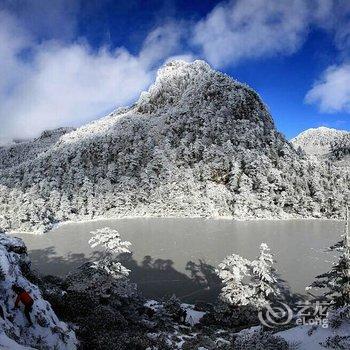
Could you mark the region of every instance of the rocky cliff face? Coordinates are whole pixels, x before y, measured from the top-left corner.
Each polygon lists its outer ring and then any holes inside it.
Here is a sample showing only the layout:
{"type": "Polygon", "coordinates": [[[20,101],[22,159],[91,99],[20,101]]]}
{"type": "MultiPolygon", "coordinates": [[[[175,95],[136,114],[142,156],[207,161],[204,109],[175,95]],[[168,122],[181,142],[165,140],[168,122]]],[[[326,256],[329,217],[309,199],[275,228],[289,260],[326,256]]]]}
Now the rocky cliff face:
{"type": "Polygon", "coordinates": [[[32,283],[25,277],[30,271],[29,267],[30,263],[27,256],[26,248],[21,240],[7,235],[0,232],[0,288],[1,294],[0,305],[4,316],[0,318],[0,349],[22,349],[30,347],[36,349],[58,349],[62,350],[71,349],[76,349],[77,342],[73,331],[63,322],[59,321],[48,302],[43,299],[37,286],[32,283]],[[16,299],[16,295],[11,288],[14,283],[28,291],[34,300],[33,309],[30,315],[34,326],[30,326],[24,315],[23,310],[14,309],[14,304],[16,299]]]}
{"type": "MultiPolygon", "coordinates": [[[[0,225],[3,229],[42,230],[59,221],[95,217],[148,215],[157,216],[222,216],[242,219],[261,218],[314,217],[335,217],[341,214],[349,187],[349,178],[329,164],[322,164],[298,153],[295,149],[275,128],[273,120],[268,110],[259,97],[252,89],[211,68],[203,61],[188,63],[177,61],[168,64],[159,71],[155,84],[131,107],[120,109],[104,118],[61,136],[44,150],[18,161],[4,161],[0,174],[0,225]]],[[[5,151],[1,157],[7,159],[11,155],[5,151]]]]}

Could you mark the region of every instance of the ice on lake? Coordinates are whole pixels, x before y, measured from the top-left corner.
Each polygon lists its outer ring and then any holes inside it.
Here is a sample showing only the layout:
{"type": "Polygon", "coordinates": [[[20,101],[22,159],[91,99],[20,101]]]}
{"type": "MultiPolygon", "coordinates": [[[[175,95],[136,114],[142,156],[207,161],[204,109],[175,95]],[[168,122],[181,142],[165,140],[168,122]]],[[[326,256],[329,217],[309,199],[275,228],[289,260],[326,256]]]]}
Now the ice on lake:
{"type": "Polygon", "coordinates": [[[214,270],[220,261],[231,253],[237,253],[250,259],[257,256],[260,243],[265,242],[270,246],[277,262],[276,266],[282,279],[286,280],[294,293],[305,294],[305,287],[311,283],[315,276],[329,269],[332,257],[323,250],[338,240],[344,227],[342,222],[328,220],[242,221],[203,219],[134,218],[136,219],[114,219],[65,224],[43,235],[15,234],[24,240],[28,248],[33,267],[43,274],[65,275],[74,268],[91,259],[96,252],[89,247],[88,241],[92,230],[107,226],[118,230],[124,239],[132,242],[132,256],[126,265],[132,270],[131,279],[138,283],[139,288],[146,297],[159,297],[175,294],[185,302],[204,301],[212,301],[218,296],[219,284],[214,270]]]}

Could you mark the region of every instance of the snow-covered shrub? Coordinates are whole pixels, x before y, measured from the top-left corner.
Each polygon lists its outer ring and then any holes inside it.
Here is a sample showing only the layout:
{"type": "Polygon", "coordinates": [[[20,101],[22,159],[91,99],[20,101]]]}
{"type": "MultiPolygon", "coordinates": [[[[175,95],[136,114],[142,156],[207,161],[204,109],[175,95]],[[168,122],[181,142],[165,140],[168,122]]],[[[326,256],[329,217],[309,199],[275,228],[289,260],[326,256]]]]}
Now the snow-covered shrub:
{"type": "Polygon", "coordinates": [[[69,273],[65,281],[68,290],[80,293],[87,293],[91,295],[91,297],[99,299],[112,298],[114,295],[122,298],[132,298],[137,295],[137,290],[136,285],[132,283],[123,275],[116,278],[103,269],[96,269],[96,264],[88,262],[77,268],[76,270],[69,273]]]}
{"type": "Polygon", "coordinates": [[[186,311],[182,308],[180,300],[174,295],[172,297],[164,301],[163,306],[164,314],[162,315],[162,319],[165,315],[165,317],[169,317],[174,321],[180,323],[184,323],[186,318],[186,311]]]}
{"type": "Polygon", "coordinates": [[[231,329],[252,326],[259,324],[258,315],[256,307],[252,305],[239,306],[239,307],[228,304],[226,303],[220,302],[215,305],[213,309],[206,313],[200,323],[209,327],[214,325],[222,328],[226,328],[231,329]]]}
{"type": "Polygon", "coordinates": [[[289,345],[282,337],[276,336],[269,332],[265,332],[257,330],[251,333],[249,332],[244,332],[238,336],[234,342],[234,349],[237,350],[287,350],[289,349],[289,345]]]}
{"type": "Polygon", "coordinates": [[[76,333],[81,345],[81,350],[100,349],[109,350],[145,349],[153,344],[146,336],[148,329],[144,323],[145,315],[139,312],[144,302],[137,293],[136,287],[126,279],[115,279],[104,270],[96,270],[90,262],[83,265],[69,275],[62,281],[50,278],[43,281],[45,293],[61,318],[76,325],[76,333]],[[145,344],[144,348],[139,344],[145,344]]]}
{"type": "MultiPolygon", "coordinates": [[[[185,341],[181,348],[184,350],[198,350],[203,349],[214,350],[224,350],[224,347],[220,346],[218,346],[216,342],[214,340],[207,336],[202,334],[198,334],[198,335],[189,340],[185,341]]],[[[230,348],[226,347],[225,346],[225,350],[230,348]]]]}
{"type": "Polygon", "coordinates": [[[345,322],[350,325],[350,304],[349,306],[342,307],[335,309],[333,309],[329,312],[328,317],[329,326],[335,329],[338,328],[345,322]]]}
{"type": "Polygon", "coordinates": [[[281,296],[281,286],[273,265],[274,261],[272,256],[266,243],[260,244],[260,254],[256,260],[251,261],[236,254],[233,254],[225,258],[218,266],[217,273],[222,282],[223,286],[220,296],[222,301],[232,305],[238,306],[251,305],[259,309],[267,305],[266,304],[275,300],[281,296]]]}
{"type": "Polygon", "coordinates": [[[29,260],[27,256],[25,246],[20,239],[0,233],[0,264],[4,275],[4,279],[0,281],[0,305],[4,314],[4,318],[0,318],[0,330],[17,343],[43,350],[59,349],[63,350],[70,349],[76,349],[77,343],[74,331],[69,328],[65,323],[59,320],[48,302],[44,300],[38,287],[25,278],[23,274],[23,269],[29,270],[29,260]],[[34,325],[30,328],[22,310],[13,309],[16,297],[11,288],[13,284],[17,284],[26,290],[34,300],[33,309],[30,315],[34,325]]]}

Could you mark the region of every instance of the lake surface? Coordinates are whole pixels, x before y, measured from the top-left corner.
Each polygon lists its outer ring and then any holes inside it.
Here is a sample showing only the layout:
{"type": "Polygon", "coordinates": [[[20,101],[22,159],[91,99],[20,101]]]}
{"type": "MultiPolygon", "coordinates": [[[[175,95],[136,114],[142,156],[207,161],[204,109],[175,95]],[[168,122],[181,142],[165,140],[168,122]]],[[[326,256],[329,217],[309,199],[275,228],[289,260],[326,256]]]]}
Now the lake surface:
{"type": "Polygon", "coordinates": [[[139,288],[146,297],[159,297],[175,294],[185,302],[204,301],[213,301],[219,293],[219,282],[214,272],[217,265],[229,254],[236,253],[250,259],[257,257],[260,243],[265,241],[275,255],[277,269],[282,279],[286,280],[294,293],[305,294],[305,287],[311,283],[315,276],[329,269],[333,257],[329,253],[325,253],[323,249],[338,241],[345,225],[339,221],[317,220],[259,221],[242,222],[229,220],[148,218],[102,220],[80,223],[71,223],[65,224],[43,235],[17,234],[27,245],[33,268],[44,274],[64,275],[81,264],[91,259],[98,253],[98,249],[91,250],[88,243],[92,230],[108,226],[118,230],[124,239],[132,242],[132,256],[126,264],[131,270],[131,279],[138,283],[139,288]]]}

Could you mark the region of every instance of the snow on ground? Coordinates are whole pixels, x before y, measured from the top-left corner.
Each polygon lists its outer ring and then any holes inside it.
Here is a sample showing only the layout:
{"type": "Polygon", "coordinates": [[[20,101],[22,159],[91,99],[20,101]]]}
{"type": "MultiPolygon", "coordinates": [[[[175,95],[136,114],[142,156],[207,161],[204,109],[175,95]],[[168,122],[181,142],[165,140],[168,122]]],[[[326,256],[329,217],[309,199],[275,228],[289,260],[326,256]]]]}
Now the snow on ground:
{"type": "Polygon", "coordinates": [[[192,326],[199,323],[202,318],[204,317],[205,313],[205,312],[198,311],[194,310],[194,306],[190,304],[181,304],[182,309],[186,311],[186,322],[192,326]]]}
{"type": "MultiPolygon", "coordinates": [[[[194,310],[194,305],[190,304],[182,303],[181,308],[186,311],[186,317],[185,321],[192,326],[199,323],[202,318],[204,317],[205,313],[206,312],[198,311],[194,310]]],[[[155,311],[159,311],[163,306],[162,304],[155,300],[149,300],[143,305],[155,311]]]]}
{"type": "Polygon", "coordinates": [[[4,350],[8,349],[9,350],[36,350],[33,348],[20,345],[11,339],[3,332],[1,332],[0,335],[0,349],[4,350]]]}
{"type": "Polygon", "coordinates": [[[306,325],[296,327],[276,334],[282,337],[291,344],[294,343],[300,344],[298,346],[298,350],[323,350],[326,348],[319,344],[325,342],[328,337],[332,337],[337,335],[342,336],[350,336],[350,323],[344,323],[340,328],[334,329],[330,327],[326,328],[319,326],[314,330],[312,332],[312,326],[306,325]],[[308,334],[310,331],[311,335],[308,334]]]}

